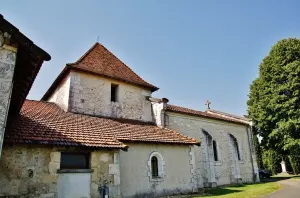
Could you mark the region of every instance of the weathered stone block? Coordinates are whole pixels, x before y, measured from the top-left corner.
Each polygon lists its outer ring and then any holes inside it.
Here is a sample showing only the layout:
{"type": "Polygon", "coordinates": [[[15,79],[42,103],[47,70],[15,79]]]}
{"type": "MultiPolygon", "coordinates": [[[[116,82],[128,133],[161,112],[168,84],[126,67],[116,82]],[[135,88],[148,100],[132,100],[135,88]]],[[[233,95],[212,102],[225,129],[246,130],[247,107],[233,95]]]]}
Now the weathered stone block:
{"type": "Polygon", "coordinates": [[[57,174],[57,170],[59,170],[60,166],[60,164],[55,162],[50,162],[48,166],[49,170],[49,173],[53,175],[56,175],[57,174]]]}
{"type": "Polygon", "coordinates": [[[50,155],[51,162],[53,162],[60,163],[61,157],[61,152],[51,152],[50,155]]]}
{"type": "Polygon", "coordinates": [[[102,162],[108,162],[109,161],[109,157],[110,157],[108,153],[104,153],[100,155],[100,159],[98,159],[102,162]]]}
{"type": "Polygon", "coordinates": [[[119,164],[109,164],[109,174],[120,174],[119,164]]]}

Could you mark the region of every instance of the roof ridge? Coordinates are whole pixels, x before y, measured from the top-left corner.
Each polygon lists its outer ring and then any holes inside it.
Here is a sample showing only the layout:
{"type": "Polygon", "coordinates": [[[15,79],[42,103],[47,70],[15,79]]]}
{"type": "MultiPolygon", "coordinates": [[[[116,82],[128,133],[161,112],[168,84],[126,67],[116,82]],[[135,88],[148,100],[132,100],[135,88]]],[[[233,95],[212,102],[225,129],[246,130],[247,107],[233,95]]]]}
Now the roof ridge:
{"type": "Polygon", "coordinates": [[[76,62],[70,64],[78,64],[92,51],[97,45],[98,44],[102,45],[100,43],[96,42],[93,46],[89,48],[89,50],[84,53],[76,62]]]}
{"type": "Polygon", "coordinates": [[[238,119],[247,120],[245,121],[249,120],[248,118],[238,115],[237,115],[230,113],[225,112],[212,109],[208,109],[207,111],[206,109],[206,112],[211,113],[221,114],[222,115],[232,117],[236,119],[238,119]]]}

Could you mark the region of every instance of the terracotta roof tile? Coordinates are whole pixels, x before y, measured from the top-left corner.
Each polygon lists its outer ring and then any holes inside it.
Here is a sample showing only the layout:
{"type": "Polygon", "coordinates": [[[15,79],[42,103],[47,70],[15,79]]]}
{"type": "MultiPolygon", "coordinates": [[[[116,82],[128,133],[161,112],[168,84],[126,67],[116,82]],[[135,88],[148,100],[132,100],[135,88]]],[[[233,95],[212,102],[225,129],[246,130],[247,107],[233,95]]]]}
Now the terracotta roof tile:
{"type": "Polygon", "coordinates": [[[215,113],[209,112],[204,112],[187,108],[173,105],[167,104],[167,106],[166,110],[172,112],[180,113],[190,115],[204,117],[209,118],[231,122],[245,125],[249,125],[249,122],[245,120],[239,119],[235,119],[237,118],[227,116],[219,115],[215,113]]]}
{"type": "Polygon", "coordinates": [[[65,112],[54,103],[26,100],[18,117],[10,125],[5,135],[5,142],[20,143],[29,143],[78,146],[116,148],[126,148],[127,146],[122,142],[128,141],[162,143],[187,144],[199,144],[199,142],[194,139],[187,137],[169,129],[161,128],[151,124],[136,122],[131,122],[123,120],[116,120],[112,119],[95,117],[79,114],[65,112]]]}

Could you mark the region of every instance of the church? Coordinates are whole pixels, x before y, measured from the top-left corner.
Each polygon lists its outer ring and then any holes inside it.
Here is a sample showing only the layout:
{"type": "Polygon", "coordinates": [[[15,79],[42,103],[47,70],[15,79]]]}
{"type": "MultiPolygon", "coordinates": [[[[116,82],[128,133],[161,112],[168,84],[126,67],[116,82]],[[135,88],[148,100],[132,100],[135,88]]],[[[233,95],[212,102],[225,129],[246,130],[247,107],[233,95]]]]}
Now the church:
{"type": "Polygon", "coordinates": [[[248,183],[259,182],[258,171],[252,139],[252,123],[245,118],[210,109],[208,101],[206,111],[200,111],[174,105],[166,98],[152,98],[152,93],[158,90],[158,87],[147,82],[139,76],[101,44],[95,43],[87,52],[74,63],[66,64],[40,101],[25,100],[20,108],[20,112],[7,122],[0,161],[0,196],[57,198],[90,198],[99,197],[99,193],[106,194],[110,197],[154,197],[190,193],[195,193],[202,188],[239,183],[248,183]]]}

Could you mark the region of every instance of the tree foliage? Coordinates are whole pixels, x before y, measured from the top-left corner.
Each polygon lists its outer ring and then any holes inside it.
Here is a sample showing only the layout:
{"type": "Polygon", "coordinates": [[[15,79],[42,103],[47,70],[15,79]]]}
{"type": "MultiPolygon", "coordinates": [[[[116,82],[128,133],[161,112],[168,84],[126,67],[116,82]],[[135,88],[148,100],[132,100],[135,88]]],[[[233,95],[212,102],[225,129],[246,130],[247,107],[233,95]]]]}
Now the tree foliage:
{"type": "Polygon", "coordinates": [[[262,155],[263,163],[264,168],[270,171],[272,174],[273,175],[278,174],[276,173],[281,172],[281,168],[280,161],[281,163],[281,158],[275,150],[269,149],[263,149],[262,155]]]}
{"type": "Polygon", "coordinates": [[[266,148],[270,148],[275,150],[281,154],[288,154],[291,150],[300,148],[300,39],[283,39],[273,46],[268,56],[264,58],[259,68],[259,77],[253,81],[250,87],[250,91],[248,103],[248,114],[258,129],[258,133],[262,138],[262,145],[266,148]]]}
{"type": "Polygon", "coordinates": [[[290,164],[292,168],[294,174],[300,174],[300,157],[299,152],[300,154],[300,149],[298,148],[299,149],[295,149],[291,151],[289,156],[288,156],[290,164]]]}

